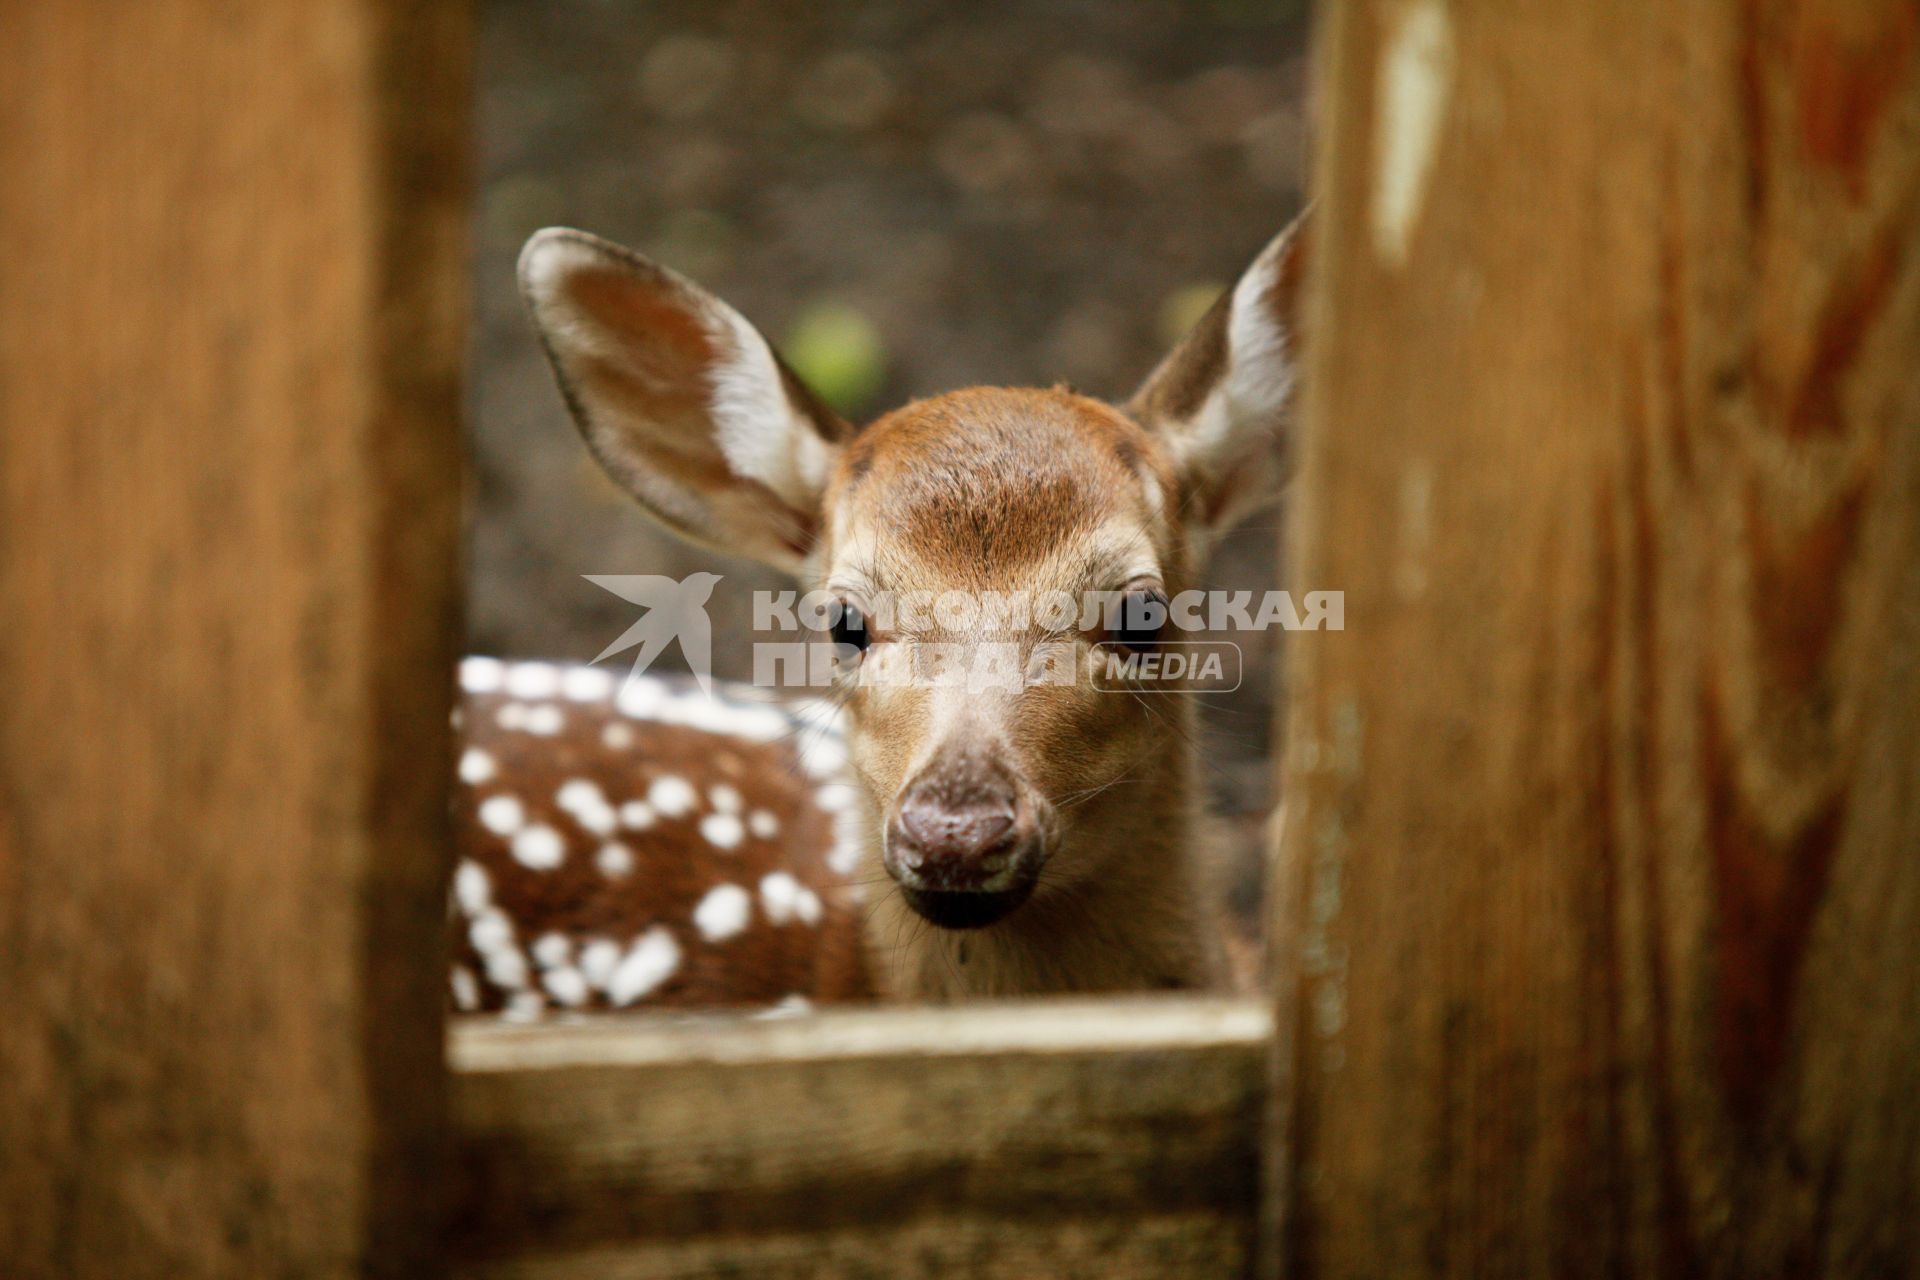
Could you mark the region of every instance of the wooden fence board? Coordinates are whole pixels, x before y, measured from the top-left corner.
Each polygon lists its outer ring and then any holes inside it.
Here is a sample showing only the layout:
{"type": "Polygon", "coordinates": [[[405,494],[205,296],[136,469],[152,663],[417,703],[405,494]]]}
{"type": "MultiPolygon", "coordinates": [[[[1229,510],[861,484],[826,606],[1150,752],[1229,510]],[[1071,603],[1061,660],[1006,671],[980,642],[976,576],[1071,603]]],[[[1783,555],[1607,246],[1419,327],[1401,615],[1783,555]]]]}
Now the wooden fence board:
{"type": "Polygon", "coordinates": [[[430,1211],[445,1116],[441,1037],[445,791],[456,594],[468,36],[460,3],[62,3],[0,5],[0,595],[0,1272],[21,1277],[428,1275],[438,1249],[430,1211]]]}
{"type": "Polygon", "coordinates": [[[1244,1275],[1252,1239],[1269,1014],[1257,1001],[1165,998],[836,1012],[785,1022],[634,1019],[568,1028],[464,1027],[453,1034],[453,1105],[463,1192],[455,1233],[464,1274],[489,1277],[916,1277],[1226,1277],[1244,1275]]]}
{"type": "Polygon", "coordinates": [[[1304,586],[1345,590],[1345,633],[1294,637],[1284,906],[1280,1086],[1289,1101],[1275,1164],[1284,1272],[1292,1280],[1350,1276],[1911,1276],[1920,1270],[1920,462],[1920,12],[1910,2],[1362,0],[1326,7],[1318,54],[1324,101],[1304,446],[1292,562],[1304,586]]]}

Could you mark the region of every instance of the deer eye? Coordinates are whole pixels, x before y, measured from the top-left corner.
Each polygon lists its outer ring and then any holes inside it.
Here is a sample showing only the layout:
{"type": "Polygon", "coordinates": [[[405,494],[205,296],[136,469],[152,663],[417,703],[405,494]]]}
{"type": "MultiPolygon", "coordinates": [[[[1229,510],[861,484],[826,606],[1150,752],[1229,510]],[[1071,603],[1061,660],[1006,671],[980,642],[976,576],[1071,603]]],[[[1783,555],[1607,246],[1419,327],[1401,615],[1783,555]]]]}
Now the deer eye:
{"type": "Polygon", "coordinates": [[[871,642],[871,638],[864,615],[858,607],[850,602],[841,601],[835,604],[831,610],[830,632],[832,640],[836,645],[848,646],[859,652],[865,652],[871,642]]]}
{"type": "Polygon", "coordinates": [[[1164,593],[1156,589],[1128,591],[1121,600],[1116,623],[1107,630],[1107,641],[1134,651],[1142,651],[1154,648],[1160,643],[1169,616],[1169,601],[1164,593]]]}

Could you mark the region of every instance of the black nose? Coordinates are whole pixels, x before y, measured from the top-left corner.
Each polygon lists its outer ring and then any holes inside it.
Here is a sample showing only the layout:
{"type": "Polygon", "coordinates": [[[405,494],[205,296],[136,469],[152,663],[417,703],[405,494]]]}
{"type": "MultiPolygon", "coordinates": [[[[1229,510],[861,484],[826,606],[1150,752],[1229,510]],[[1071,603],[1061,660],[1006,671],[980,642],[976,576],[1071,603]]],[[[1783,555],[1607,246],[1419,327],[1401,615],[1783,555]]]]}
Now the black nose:
{"type": "Polygon", "coordinates": [[[913,908],[935,923],[957,928],[976,927],[1002,917],[1023,902],[1031,890],[1037,867],[1037,825],[1022,792],[1005,770],[987,761],[944,761],[930,767],[905,789],[888,826],[886,864],[913,908]]]}

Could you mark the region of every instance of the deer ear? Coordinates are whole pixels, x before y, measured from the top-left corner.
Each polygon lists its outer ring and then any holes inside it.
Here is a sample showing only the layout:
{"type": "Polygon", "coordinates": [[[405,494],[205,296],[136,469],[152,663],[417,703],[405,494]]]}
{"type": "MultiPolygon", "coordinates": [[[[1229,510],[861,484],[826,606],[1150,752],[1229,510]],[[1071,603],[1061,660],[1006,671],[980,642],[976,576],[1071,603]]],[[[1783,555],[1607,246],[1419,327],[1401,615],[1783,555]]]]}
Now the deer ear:
{"type": "Polygon", "coordinates": [[[730,307],[692,282],[630,250],[579,231],[549,227],[530,238],[518,262],[521,289],[567,403],[593,454],[612,477],[662,523],[690,539],[794,571],[804,562],[819,528],[821,498],[837,448],[852,430],[804,387],[755,328],[730,307]]]}
{"type": "Polygon", "coordinates": [[[1264,249],[1231,290],[1221,297],[1192,331],[1157,367],[1127,406],[1130,413],[1165,442],[1176,463],[1186,515],[1209,538],[1278,497],[1285,476],[1284,434],[1293,412],[1300,341],[1297,313],[1307,245],[1308,215],[1303,214],[1264,249]]]}

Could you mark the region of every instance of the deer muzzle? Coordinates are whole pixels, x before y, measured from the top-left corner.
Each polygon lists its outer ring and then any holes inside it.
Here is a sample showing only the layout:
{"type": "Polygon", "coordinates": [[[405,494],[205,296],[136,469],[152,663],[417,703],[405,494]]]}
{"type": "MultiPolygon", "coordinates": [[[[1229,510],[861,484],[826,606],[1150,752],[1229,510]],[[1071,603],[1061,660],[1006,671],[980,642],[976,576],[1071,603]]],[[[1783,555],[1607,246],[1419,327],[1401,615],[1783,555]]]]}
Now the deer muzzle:
{"type": "Polygon", "coordinates": [[[985,760],[932,764],[904,789],[887,825],[884,862],[911,908],[933,924],[953,929],[978,928],[998,921],[1019,907],[1032,892],[1043,858],[1035,807],[1024,790],[1004,768],[985,760]]]}

